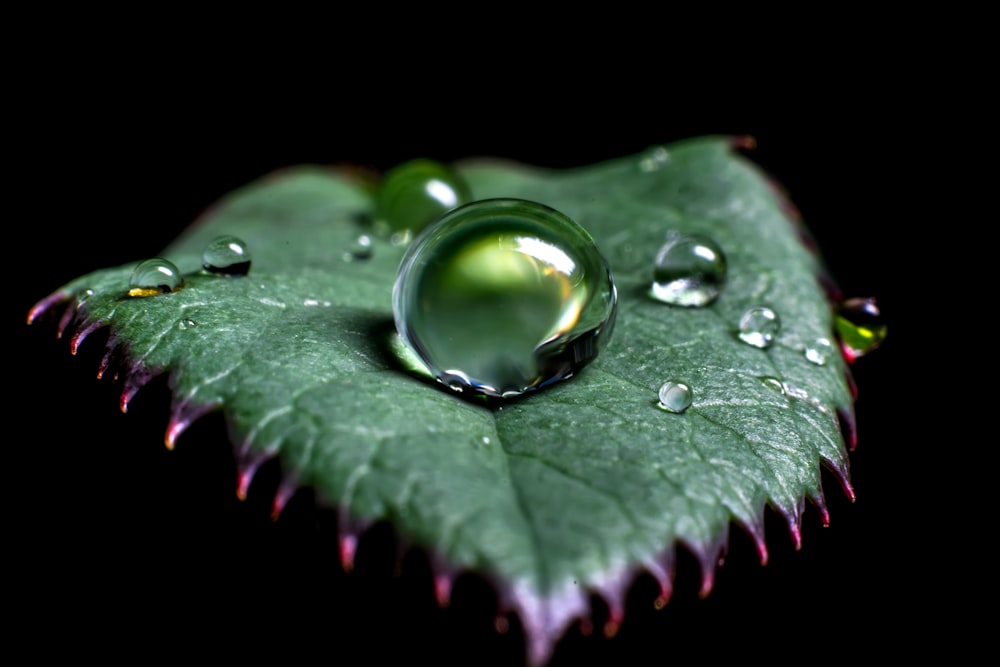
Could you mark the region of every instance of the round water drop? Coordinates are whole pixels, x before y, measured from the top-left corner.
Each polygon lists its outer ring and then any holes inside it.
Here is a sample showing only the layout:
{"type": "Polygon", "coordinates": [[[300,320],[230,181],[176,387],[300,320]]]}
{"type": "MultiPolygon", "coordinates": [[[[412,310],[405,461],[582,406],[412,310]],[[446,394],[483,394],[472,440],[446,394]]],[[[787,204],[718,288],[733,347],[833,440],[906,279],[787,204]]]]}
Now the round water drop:
{"type": "Polygon", "coordinates": [[[208,244],[202,254],[202,266],[205,271],[230,276],[242,276],[248,273],[251,263],[251,256],[247,245],[243,240],[231,235],[218,237],[208,244]]]}
{"type": "Polygon", "coordinates": [[[756,306],[746,310],[741,317],[739,323],[739,338],[749,344],[762,349],[770,346],[773,342],[780,329],[780,319],[776,312],[770,308],[762,306],[756,306]]]}
{"type": "Polygon", "coordinates": [[[427,159],[415,159],[397,166],[386,172],[377,192],[375,204],[375,227],[384,235],[408,240],[421,231],[445,212],[472,200],[471,193],[463,178],[447,165],[427,159]]]}
{"type": "Polygon", "coordinates": [[[160,258],[154,258],[140,262],[133,270],[130,277],[128,295],[132,297],[146,297],[170,292],[180,287],[182,281],[179,269],[170,261],[160,258]]]}
{"type": "Polygon", "coordinates": [[[845,354],[850,359],[861,357],[875,349],[884,341],[888,329],[874,298],[852,298],[844,301],[839,305],[835,316],[834,325],[845,354]]]}
{"type": "Polygon", "coordinates": [[[346,261],[364,261],[370,259],[373,255],[374,251],[371,236],[363,234],[355,238],[349,245],[348,249],[344,253],[342,258],[346,261]]]}
{"type": "Polygon", "coordinates": [[[820,337],[804,348],[804,355],[807,360],[817,365],[825,365],[828,360],[833,353],[833,346],[830,340],[824,337],[820,337]]]}
{"type": "Polygon", "coordinates": [[[765,386],[774,391],[782,395],[786,394],[785,384],[778,378],[771,376],[761,376],[760,379],[765,386]]]}
{"type": "Polygon", "coordinates": [[[616,315],[617,292],[611,270],[589,233],[564,214],[540,203],[518,199],[491,199],[474,202],[448,212],[414,239],[401,261],[392,295],[396,328],[405,343],[438,381],[456,391],[469,391],[495,397],[515,396],[568,378],[593,360],[610,339],[616,315]]]}
{"type": "Polygon", "coordinates": [[[689,235],[673,234],[658,251],[653,268],[653,279],[650,294],[659,301],[673,305],[692,307],[699,307],[707,305],[716,299],[725,283],[727,272],[727,263],[721,248],[710,238],[695,234],[689,235]]]}
{"type": "Polygon", "coordinates": [[[658,407],[663,410],[674,413],[681,413],[691,406],[692,400],[692,392],[690,388],[687,384],[676,381],[667,381],[659,388],[658,397],[658,407]]]}

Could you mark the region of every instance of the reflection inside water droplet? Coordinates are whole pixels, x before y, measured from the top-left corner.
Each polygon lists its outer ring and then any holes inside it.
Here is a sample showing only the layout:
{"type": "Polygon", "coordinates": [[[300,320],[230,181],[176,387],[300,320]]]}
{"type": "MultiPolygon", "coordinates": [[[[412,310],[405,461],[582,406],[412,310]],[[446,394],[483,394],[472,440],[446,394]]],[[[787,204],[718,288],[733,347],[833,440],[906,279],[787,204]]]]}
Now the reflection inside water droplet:
{"type": "Polygon", "coordinates": [[[251,256],[247,244],[240,238],[230,235],[224,235],[216,238],[207,245],[202,254],[202,266],[205,271],[212,273],[230,276],[242,276],[248,273],[251,263],[251,256]]]}
{"type": "Polygon", "coordinates": [[[833,353],[834,349],[830,340],[821,336],[805,347],[804,351],[804,355],[807,360],[817,365],[825,365],[833,353]]]}
{"type": "Polygon", "coordinates": [[[343,255],[344,261],[362,261],[370,259],[373,255],[374,250],[371,237],[365,234],[356,237],[350,244],[348,248],[343,255]]]}
{"type": "Polygon", "coordinates": [[[658,395],[658,407],[663,410],[674,413],[682,413],[691,406],[693,394],[688,384],[676,381],[667,381],[659,388],[658,395]]]}
{"type": "Polygon", "coordinates": [[[153,258],[141,262],[134,268],[130,276],[128,295],[132,297],[144,297],[167,293],[179,288],[182,282],[180,271],[173,263],[168,260],[160,258],[153,258]]]}
{"type": "Polygon", "coordinates": [[[845,354],[850,360],[872,352],[885,340],[887,327],[875,298],[852,298],[842,302],[838,307],[834,322],[836,331],[845,354]]]}
{"type": "Polygon", "coordinates": [[[741,317],[739,323],[739,337],[746,343],[759,348],[767,348],[772,344],[780,329],[780,320],[776,312],[769,307],[761,306],[755,306],[746,310],[741,317]]]}
{"type": "Polygon", "coordinates": [[[784,383],[778,378],[771,376],[763,376],[759,378],[765,386],[784,396],[786,392],[784,383]]]}
{"type": "Polygon", "coordinates": [[[610,269],[586,230],[560,212],[538,203],[517,199],[492,199],[475,202],[447,213],[413,241],[401,263],[394,288],[393,302],[396,327],[402,339],[438,381],[458,392],[466,390],[495,397],[514,396],[570,377],[595,358],[611,337],[617,305],[617,293],[610,269]]]}
{"type": "Polygon", "coordinates": [[[702,235],[673,234],[659,250],[655,259],[650,294],[659,301],[673,305],[693,307],[705,306],[717,298],[726,281],[727,263],[721,248],[711,239],[702,235]]]}
{"type": "Polygon", "coordinates": [[[376,229],[384,236],[390,236],[394,245],[406,245],[417,234],[444,213],[472,200],[471,194],[464,178],[448,165],[427,159],[415,159],[399,165],[387,171],[377,191],[374,217],[376,229]]]}

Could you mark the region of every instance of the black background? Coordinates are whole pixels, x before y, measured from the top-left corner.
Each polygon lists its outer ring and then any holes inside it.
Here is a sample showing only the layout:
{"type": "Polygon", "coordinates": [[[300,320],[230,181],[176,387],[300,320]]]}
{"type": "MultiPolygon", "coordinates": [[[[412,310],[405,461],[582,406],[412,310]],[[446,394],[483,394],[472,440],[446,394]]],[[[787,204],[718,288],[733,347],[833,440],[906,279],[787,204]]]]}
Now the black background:
{"type": "Polygon", "coordinates": [[[103,337],[95,333],[74,358],[49,319],[26,327],[28,308],[57,287],[84,272],[153,256],[220,195],[286,164],[348,162],[383,169],[415,156],[444,160],[488,154],[549,167],[569,167],[639,152],[651,145],[704,134],[752,135],[758,147],[746,153],[787,187],[846,296],[876,296],[891,330],[882,349],[856,362],[858,449],[850,455],[856,502],[847,501],[833,477],[824,477],[832,524],[824,528],[812,506],[804,516],[802,549],[796,552],[780,519],[768,512],[769,564],[761,567],[749,540],[734,527],[728,556],[709,598],[698,599],[698,566],[682,551],[671,604],[654,612],[652,581],[640,577],[629,599],[626,620],[615,640],[570,631],[553,664],[668,663],[699,651],[710,659],[854,659],[868,655],[917,656],[936,636],[908,627],[933,583],[913,557],[920,513],[914,499],[908,417],[896,400],[908,333],[902,325],[902,279],[895,246],[904,163],[885,92],[872,80],[827,72],[820,86],[728,87],[696,107],[652,87],[552,74],[528,88],[506,80],[461,89],[429,83],[415,92],[395,85],[418,70],[364,71],[348,82],[309,78],[284,85],[281,77],[222,68],[196,84],[182,77],[130,76],[117,59],[69,59],[57,76],[20,99],[23,122],[11,131],[11,140],[25,148],[11,194],[17,203],[14,300],[7,299],[8,381],[14,395],[4,442],[16,455],[7,469],[17,491],[7,500],[16,532],[15,606],[26,630],[52,629],[60,641],[37,647],[39,653],[131,658],[195,651],[232,659],[274,649],[294,660],[311,656],[324,663],[436,658],[440,664],[518,664],[523,647],[516,619],[504,636],[493,632],[493,598],[489,587],[471,575],[458,579],[450,608],[440,610],[433,604],[427,565],[420,552],[406,551],[397,575],[391,530],[379,525],[361,541],[356,571],[345,575],[338,566],[335,519],[300,492],[277,522],[268,517],[278,470],[265,467],[243,503],[234,497],[235,470],[221,417],[212,414],[189,428],[172,453],[162,445],[170,401],[160,379],[140,391],[124,416],[116,408],[121,386],[95,377],[103,337]]]}

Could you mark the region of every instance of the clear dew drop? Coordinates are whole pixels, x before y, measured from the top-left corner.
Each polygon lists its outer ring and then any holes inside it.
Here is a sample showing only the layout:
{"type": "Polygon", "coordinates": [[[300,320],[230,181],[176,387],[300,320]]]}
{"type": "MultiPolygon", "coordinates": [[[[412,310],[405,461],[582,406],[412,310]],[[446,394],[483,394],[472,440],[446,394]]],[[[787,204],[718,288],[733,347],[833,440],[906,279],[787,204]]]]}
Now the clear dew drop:
{"type": "Polygon", "coordinates": [[[667,381],[659,387],[658,396],[658,407],[663,410],[674,413],[682,413],[690,407],[693,397],[691,388],[687,384],[677,381],[667,381]]]}
{"type": "Polygon", "coordinates": [[[805,347],[803,352],[806,359],[812,363],[821,366],[826,364],[834,352],[834,348],[830,340],[821,336],[805,347]]]}
{"type": "Polygon", "coordinates": [[[717,298],[726,281],[727,263],[721,248],[711,239],[703,235],[675,233],[671,235],[656,255],[653,270],[653,279],[650,291],[651,296],[659,301],[673,305],[691,307],[701,307],[709,304],[717,298]]]}
{"type": "Polygon", "coordinates": [[[740,339],[753,346],[764,349],[772,344],[780,329],[780,319],[778,315],[773,309],[763,306],[756,306],[747,309],[740,318],[738,332],[740,339]]]}
{"type": "Polygon", "coordinates": [[[144,297],[167,293],[179,288],[182,283],[180,271],[173,263],[168,260],[160,258],[152,258],[140,262],[133,270],[130,276],[128,295],[132,297],[144,297]]]}
{"type": "Polygon", "coordinates": [[[866,355],[881,345],[886,336],[887,327],[875,298],[850,298],[839,304],[834,320],[835,328],[845,354],[851,359],[866,355]]]}
{"type": "Polygon", "coordinates": [[[343,255],[344,261],[364,261],[370,259],[374,253],[373,243],[371,237],[366,234],[361,234],[352,241],[343,255]]]}
{"type": "Polygon", "coordinates": [[[244,276],[250,271],[251,257],[247,244],[240,238],[230,235],[217,237],[207,245],[202,254],[202,267],[206,272],[230,276],[244,276]]]}
{"type": "Polygon", "coordinates": [[[588,232],[561,212],[535,202],[518,199],[491,199],[474,202],[448,212],[414,239],[402,259],[393,290],[394,319],[400,338],[438,381],[456,391],[503,398],[518,395],[570,377],[594,359],[611,338],[617,309],[617,292],[611,270],[588,232]]]}
{"type": "Polygon", "coordinates": [[[764,385],[770,389],[782,395],[786,394],[785,384],[778,378],[771,376],[763,376],[759,378],[764,385]]]}
{"type": "Polygon", "coordinates": [[[444,213],[473,200],[465,179],[448,165],[427,159],[416,159],[401,164],[386,172],[376,194],[374,220],[375,229],[382,235],[389,237],[394,245],[406,245],[420,232],[444,213]]]}

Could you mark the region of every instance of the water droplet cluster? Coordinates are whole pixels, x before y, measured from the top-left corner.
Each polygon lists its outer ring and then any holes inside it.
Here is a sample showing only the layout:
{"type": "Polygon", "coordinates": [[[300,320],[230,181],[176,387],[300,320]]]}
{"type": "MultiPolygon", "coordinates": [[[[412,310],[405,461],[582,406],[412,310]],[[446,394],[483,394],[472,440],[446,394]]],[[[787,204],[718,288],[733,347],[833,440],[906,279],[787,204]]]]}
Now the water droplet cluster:
{"type": "Polygon", "coordinates": [[[401,338],[437,380],[455,390],[497,397],[515,396],[572,376],[596,357],[612,335],[617,306],[617,292],[611,270],[588,232],[564,214],[543,204],[520,199],[489,199],[473,202],[447,212],[412,241],[400,265],[393,291],[394,318],[401,338]]]}

